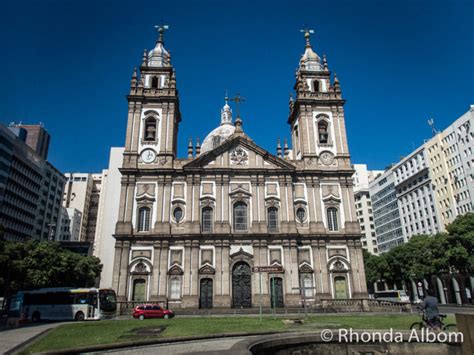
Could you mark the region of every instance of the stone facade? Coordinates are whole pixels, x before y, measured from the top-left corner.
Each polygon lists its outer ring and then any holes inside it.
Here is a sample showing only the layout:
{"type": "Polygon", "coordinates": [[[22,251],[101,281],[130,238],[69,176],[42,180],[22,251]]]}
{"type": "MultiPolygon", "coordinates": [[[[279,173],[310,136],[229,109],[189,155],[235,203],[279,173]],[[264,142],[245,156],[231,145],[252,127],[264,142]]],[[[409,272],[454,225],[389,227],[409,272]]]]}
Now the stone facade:
{"type": "MultiPolygon", "coordinates": [[[[292,150],[286,145],[275,156],[261,148],[243,132],[241,117],[236,118],[233,130],[224,129],[221,137],[214,129],[211,143],[201,152],[199,144],[194,147],[190,143],[186,160],[177,158],[177,132],[181,117],[174,69],[164,45],[163,28],[159,28],[160,35],[153,50],[144,54],[139,76],[134,72],[131,83],[125,148],[123,158],[120,203],[115,235],[116,241],[112,284],[120,300],[152,301],[167,300],[172,308],[253,307],[259,306],[261,293],[264,306],[301,307],[303,297],[311,304],[326,298],[361,298],[367,296],[360,238],[361,234],[355,213],[351,164],[347,143],[340,86],[336,78],[332,84],[326,61],[313,52],[306,32],[307,43],[296,77],[296,97],[290,99],[290,113],[288,121],[291,128],[292,150]],[[284,272],[272,274],[252,272],[256,266],[279,266],[284,272]]],[[[231,109],[226,102],[222,112],[221,125],[232,125],[231,109]]]]}

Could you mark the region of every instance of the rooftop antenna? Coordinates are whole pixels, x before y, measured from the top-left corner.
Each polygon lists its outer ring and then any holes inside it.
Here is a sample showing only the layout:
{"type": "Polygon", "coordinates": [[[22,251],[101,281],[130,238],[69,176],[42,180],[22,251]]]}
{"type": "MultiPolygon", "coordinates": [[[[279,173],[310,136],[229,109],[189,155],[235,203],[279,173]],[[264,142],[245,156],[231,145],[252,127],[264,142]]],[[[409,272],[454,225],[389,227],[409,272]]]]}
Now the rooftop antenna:
{"type": "Polygon", "coordinates": [[[439,133],[438,132],[435,127],[434,119],[433,118],[429,118],[427,122],[430,127],[432,131],[433,136],[435,136],[439,133]]]}

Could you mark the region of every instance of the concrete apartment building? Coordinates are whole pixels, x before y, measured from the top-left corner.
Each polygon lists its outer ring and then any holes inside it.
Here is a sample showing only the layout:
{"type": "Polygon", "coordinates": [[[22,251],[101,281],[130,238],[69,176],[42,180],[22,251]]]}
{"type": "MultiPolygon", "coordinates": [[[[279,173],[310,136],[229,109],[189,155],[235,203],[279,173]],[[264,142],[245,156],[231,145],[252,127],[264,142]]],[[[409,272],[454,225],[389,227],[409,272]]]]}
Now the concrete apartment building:
{"type": "Polygon", "coordinates": [[[80,240],[81,233],[82,213],[78,210],[74,208],[67,208],[61,207],[61,217],[59,222],[58,241],[63,242],[79,242],[80,240]]]}
{"type": "MultiPolygon", "coordinates": [[[[82,217],[79,236],[79,241],[86,241],[90,205],[92,192],[94,184],[92,178],[92,174],[86,173],[66,173],[65,175],[67,180],[64,191],[63,198],[63,207],[67,209],[75,209],[81,213],[82,217]]],[[[70,211],[69,215],[72,215],[70,211]]]]}
{"type": "Polygon", "coordinates": [[[369,187],[369,183],[385,172],[380,170],[372,171],[367,170],[367,165],[363,164],[355,164],[353,165],[355,172],[353,177],[354,181],[354,195],[356,210],[356,215],[360,225],[363,236],[361,239],[362,247],[366,249],[373,254],[378,254],[378,249],[373,212],[372,202],[370,196],[369,187]]]}
{"type": "Polygon", "coordinates": [[[100,287],[107,288],[112,288],[113,272],[115,241],[114,234],[119,212],[119,199],[121,188],[121,174],[119,169],[122,165],[124,148],[111,148],[108,168],[104,170],[101,175],[101,189],[98,206],[93,251],[93,255],[99,257],[103,265],[103,269],[100,278],[100,287]]]}
{"type": "Polygon", "coordinates": [[[11,124],[8,128],[0,123],[0,222],[5,228],[5,239],[15,241],[23,241],[30,238],[41,240],[55,240],[58,232],[57,227],[60,211],[61,196],[64,188],[65,179],[57,169],[45,160],[48,149],[49,136],[42,126],[36,130],[31,125],[27,127],[34,132],[44,132],[28,140],[29,131],[22,125],[11,124]],[[43,137],[42,142],[38,143],[41,139],[37,137],[43,137]],[[39,153],[34,150],[39,148],[39,153]]]}

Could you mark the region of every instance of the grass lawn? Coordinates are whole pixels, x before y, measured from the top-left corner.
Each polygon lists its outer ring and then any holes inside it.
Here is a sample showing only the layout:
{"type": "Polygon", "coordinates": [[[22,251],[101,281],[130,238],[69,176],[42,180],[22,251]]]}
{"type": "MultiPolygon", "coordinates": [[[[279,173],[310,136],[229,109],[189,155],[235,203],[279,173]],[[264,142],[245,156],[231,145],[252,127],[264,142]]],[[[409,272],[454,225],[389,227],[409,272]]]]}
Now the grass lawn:
{"type": "MultiPolygon", "coordinates": [[[[154,339],[240,332],[275,331],[304,331],[331,328],[376,329],[386,329],[393,328],[399,330],[408,330],[412,323],[421,319],[418,315],[334,315],[314,316],[305,321],[303,325],[285,325],[281,320],[294,317],[275,318],[265,316],[261,324],[258,317],[226,317],[176,318],[168,320],[160,319],[154,319],[141,321],[133,319],[129,320],[115,320],[67,324],[59,326],[31,345],[23,354],[45,351],[58,350],[85,346],[154,339]],[[134,334],[134,329],[146,327],[155,328],[165,324],[166,328],[159,336],[147,336],[134,334]]],[[[455,323],[454,316],[449,316],[445,323],[455,323]]]]}

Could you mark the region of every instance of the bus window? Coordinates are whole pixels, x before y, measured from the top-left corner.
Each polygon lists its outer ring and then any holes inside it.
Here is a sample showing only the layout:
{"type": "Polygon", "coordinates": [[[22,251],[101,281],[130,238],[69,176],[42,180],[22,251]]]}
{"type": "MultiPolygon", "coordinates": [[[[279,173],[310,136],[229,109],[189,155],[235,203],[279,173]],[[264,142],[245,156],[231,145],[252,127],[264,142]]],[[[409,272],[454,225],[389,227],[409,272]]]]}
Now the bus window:
{"type": "Polygon", "coordinates": [[[87,293],[78,293],[74,295],[74,304],[85,304],[87,303],[87,299],[88,295],[87,293]]]}

